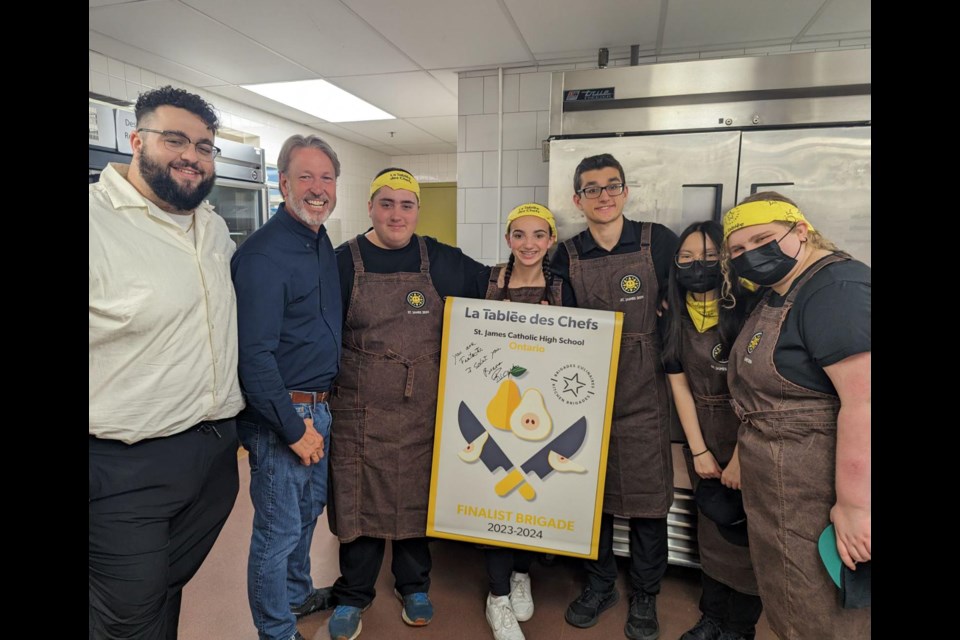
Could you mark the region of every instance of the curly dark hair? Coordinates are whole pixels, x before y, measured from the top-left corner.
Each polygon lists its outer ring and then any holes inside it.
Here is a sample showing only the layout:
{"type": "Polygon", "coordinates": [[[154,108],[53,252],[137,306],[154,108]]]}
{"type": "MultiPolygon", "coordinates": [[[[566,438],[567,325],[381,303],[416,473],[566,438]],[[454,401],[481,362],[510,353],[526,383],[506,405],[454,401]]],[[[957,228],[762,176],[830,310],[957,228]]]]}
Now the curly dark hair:
{"type": "Polygon", "coordinates": [[[135,114],[138,126],[142,119],[152,113],[161,106],[171,106],[184,109],[198,116],[214,133],[218,130],[220,125],[218,117],[212,106],[198,95],[168,85],[145,92],[139,96],[135,106],[135,114]]]}

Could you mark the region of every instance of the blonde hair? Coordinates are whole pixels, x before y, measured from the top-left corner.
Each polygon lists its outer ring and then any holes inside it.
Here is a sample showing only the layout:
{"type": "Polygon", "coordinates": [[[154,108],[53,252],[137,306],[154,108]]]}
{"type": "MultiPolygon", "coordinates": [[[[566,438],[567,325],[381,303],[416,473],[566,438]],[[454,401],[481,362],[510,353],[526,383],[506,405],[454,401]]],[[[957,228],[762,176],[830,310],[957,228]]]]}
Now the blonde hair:
{"type": "MultiPolygon", "coordinates": [[[[726,308],[733,308],[737,302],[735,292],[739,288],[734,286],[728,237],[726,238],[721,249],[721,271],[722,275],[721,294],[721,304],[726,308]]],[[[813,250],[821,249],[833,252],[842,252],[836,245],[817,230],[808,227],[807,241],[813,250]]],[[[753,194],[741,200],[738,206],[746,203],[760,201],[775,201],[784,202],[798,208],[800,207],[791,199],[775,191],[766,191],[753,194]]],[[[779,225],[786,229],[792,228],[796,223],[781,221],[775,221],[771,223],[779,225]]]]}

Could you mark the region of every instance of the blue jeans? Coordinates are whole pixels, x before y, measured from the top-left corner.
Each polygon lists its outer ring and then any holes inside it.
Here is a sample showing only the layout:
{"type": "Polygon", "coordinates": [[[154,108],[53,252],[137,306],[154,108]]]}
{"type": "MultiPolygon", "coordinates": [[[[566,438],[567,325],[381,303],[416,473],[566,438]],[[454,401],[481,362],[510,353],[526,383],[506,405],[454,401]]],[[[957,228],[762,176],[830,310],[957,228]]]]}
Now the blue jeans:
{"type": "Polygon", "coordinates": [[[314,590],[310,569],[310,547],[317,520],[327,503],[328,456],[331,416],[327,404],[294,404],[296,411],[303,418],[313,418],[315,428],[323,436],[325,456],[318,462],[307,467],[267,424],[253,421],[245,412],[238,416],[238,433],[241,443],[248,450],[251,473],[250,492],[254,510],[253,531],[248,562],[248,596],[254,623],[262,640],[290,640],[296,632],[296,618],[290,609],[302,604],[314,590]]]}

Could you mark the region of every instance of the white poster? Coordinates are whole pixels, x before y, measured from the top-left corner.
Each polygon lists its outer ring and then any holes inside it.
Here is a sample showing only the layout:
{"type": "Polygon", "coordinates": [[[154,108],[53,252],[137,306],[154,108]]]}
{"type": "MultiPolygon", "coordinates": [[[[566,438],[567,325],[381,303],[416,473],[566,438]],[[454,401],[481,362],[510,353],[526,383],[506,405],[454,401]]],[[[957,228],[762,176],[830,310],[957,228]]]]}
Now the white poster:
{"type": "Polygon", "coordinates": [[[432,477],[427,532],[432,536],[588,558],[596,558],[610,425],[623,314],[615,312],[450,297],[446,299],[432,477]]]}

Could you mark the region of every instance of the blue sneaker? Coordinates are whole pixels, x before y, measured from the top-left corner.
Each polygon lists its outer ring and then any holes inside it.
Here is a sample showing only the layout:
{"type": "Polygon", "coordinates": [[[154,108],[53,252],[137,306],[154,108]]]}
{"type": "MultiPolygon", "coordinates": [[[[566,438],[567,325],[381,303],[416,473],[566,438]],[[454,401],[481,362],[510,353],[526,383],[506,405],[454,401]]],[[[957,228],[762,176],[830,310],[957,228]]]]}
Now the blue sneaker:
{"type": "Polygon", "coordinates": [[[396,589],[394,593],[403,602],[402,618],[405,623],[412,626],[423,626],[429,624],[433,616],[433,606],[426,592],[418,592],[402,596],[396,589]]]}
{"type": "Polygon", "coordinates": [[[359,636],[362,628],[361,617],[362,610],[360,608],[346,605],[340,605],[335,608],[333,613],[329,620],[328,627],[330,636],[332,640],[353,640],[359,636]]]}

